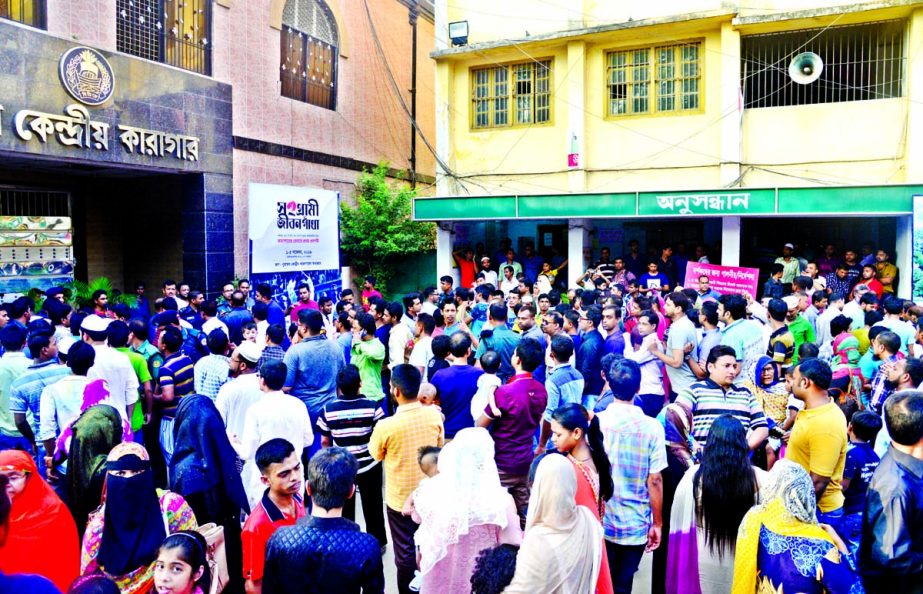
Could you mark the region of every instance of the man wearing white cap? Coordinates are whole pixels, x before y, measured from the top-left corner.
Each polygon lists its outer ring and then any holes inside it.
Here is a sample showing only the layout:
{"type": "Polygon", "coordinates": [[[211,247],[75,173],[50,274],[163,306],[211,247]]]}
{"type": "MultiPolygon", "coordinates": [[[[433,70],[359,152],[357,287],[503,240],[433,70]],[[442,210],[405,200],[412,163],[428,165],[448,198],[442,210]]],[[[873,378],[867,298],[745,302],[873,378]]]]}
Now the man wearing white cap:
{"type": "Polygon", "coordinates": [[[220,387],[217,395],[215,404],[224,421],[227,432],[231,437],[240,437],[243,433],[245,419],[249,407],[259,399],[262,393],[257,372],[257,365],[262,353],[258,345],[250,341],[245,341],[232,352],[229,362],[231,380],[220,387]]]}
{"type": "Polygon", "coordinates": [[[87,377],[91,379],[103,379],[107,381],[110,393],[110,398],[108,403],[118,410],[124,419],[131,421],[134,408],[139,397],[139,383],[129,357],[107,345],[107,329],[111,320],[94,314],[85,317],[81,325],[81,332],[83,340],[94,348],[96,355],[94,364],[87,373],[87,377]]]}
{"type": "Polygon", "coordinates": [[[794,245],[790,243],[786,243],[783,247],[783,255],[775,260],[775,263],[783,265],[783,273],[781,281],[785,285],[791,285],[794,279],[799,273],[801,267],[798,259],[793,256],[794,252],[794,245]]]}

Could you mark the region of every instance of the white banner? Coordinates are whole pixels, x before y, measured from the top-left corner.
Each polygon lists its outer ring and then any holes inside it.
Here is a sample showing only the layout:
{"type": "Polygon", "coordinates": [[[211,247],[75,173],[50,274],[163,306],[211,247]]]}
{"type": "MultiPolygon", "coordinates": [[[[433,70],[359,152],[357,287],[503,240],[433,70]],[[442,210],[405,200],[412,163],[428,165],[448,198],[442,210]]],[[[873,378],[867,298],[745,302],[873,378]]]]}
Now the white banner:
{"type": "Polygon", "coordinates": [[[268,184],[250,183],[249,188],[249,234],[251,253],[251,273],[271,273],[339,269],[338,193],[321,189],[268,184]]]}

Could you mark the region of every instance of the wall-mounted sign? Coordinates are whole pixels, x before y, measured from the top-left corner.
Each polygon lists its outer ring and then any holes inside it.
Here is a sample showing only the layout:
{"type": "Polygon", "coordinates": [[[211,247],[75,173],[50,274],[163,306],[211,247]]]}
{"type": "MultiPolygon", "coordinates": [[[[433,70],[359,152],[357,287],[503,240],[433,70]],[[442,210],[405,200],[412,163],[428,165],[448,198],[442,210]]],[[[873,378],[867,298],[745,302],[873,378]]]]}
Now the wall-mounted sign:
{"type": "Polygon", "coordinates": [[[691,192],[639,193],[639,215],[657,216],[670,215],[712,215],[761,214],[772,213],[775,209],[775,193],[771,190],[746,190],[727,192],[691,192]]]}
{"type": "Polygon", "coordinates": [[[113,70],[104,56],[99,52],[91,48],[83,47],[75,47],[65,52],[62,56],[59,63],[59,74],[62,85],[73,98],[82,103],[92,106],[98,106],[107,102],[113,95],[115,84],[115,78],[113,70]]]}

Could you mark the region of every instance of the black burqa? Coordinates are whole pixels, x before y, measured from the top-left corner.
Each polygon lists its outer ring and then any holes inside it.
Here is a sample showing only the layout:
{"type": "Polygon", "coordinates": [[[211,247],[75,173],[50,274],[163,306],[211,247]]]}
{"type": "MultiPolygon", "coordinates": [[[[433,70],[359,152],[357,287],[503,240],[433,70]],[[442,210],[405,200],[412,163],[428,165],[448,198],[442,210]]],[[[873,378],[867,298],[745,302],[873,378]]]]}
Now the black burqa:
{"type": "Polygon", "coordinates": [[[140,459],[137,455],[129,454],[107,464],[107,470],[142,471],[131,477],[120,477],[109,473],[106,477],[106,497],[103,534],[98,556],[99,565],[110,575],[119,576],[149,565],[156,559],[157,552],[167,533],[149,461],[140,459]]]}
{"type": "MultiPolygon", "coordinates": [[[[174,430],[174,450],[169,469],[171,490],[183,496],[193,510],[200,525],[211,522],[224,526],[228,568],[243,567],[240,519],[241,510],[249,513],[249,504],[236,463],[237,455],[229,440],[221,417],[212,400],[208,397],[195,395],[182,398],[176,412],[174,430]]],[[[243,591],[242,572],[231,570],[230,575],[231,580],[226,591],[230,594],[243,591]]]]}

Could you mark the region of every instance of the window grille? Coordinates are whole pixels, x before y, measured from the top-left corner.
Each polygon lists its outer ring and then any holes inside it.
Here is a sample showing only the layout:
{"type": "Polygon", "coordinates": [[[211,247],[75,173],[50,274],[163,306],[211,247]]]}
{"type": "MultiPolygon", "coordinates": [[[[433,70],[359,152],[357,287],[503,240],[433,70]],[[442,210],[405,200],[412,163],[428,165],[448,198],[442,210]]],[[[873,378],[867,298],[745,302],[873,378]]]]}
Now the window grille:
{"type": "Polygon", "coordinates": [[[700,109],[701,43],[693,43],[607,52],[607,76],[608,98],[607,115],[611,116],[688,111],[694,111],[700,109]]]}
{"type": "Polygon", "coordinates": [[[34,27],[43,29],[47,27],[45,18],[46,14],[45,0],[0,0],[0,18],[12,20],[34,27]]]}
{"type": "Polygon", "coordinates": [[[211,4],[209,0],[117,0],[117,50],[139,57],[168,64],[203,74],[210,74],[211,42],[209,38],[210,28],[211,4]]]}
{"type": "Polygon", "coordinates": [[[59,216],[71,216],[69,193],[64,192],[5,187],[0,187],[0,216],[44,216],[48,217],[59,216]]]}
{"type": "Polygon", "coordinates": [[[472,118],[473,128],[488,128],[550,123],[551,119],[551,60],[544,60],[505,65],[497,67],[473,69],[471,73],[472,118]]]}
{"type": "Polygon", "coordinates": [[[283,96],[329,109],[335,109],[338,44],[338,37],[334,18],[328,7],[318,0],[288,0],[283,10],[281,42],[281,54],[280,77],[283,96]]]}
{"type": "Polygon", "coordinates": [[[902,96],[905,62],[904,49],[905,23],[901,19],[871,23],[779,33],[745,36],[741,37],[742,81],[744,108],[754,108],[869,100],[902,96]],[[813,52],[820,56],[825,65],[818,80],[804,85],[793,82],[788,73],[789,64],[796,55],[803,52],[813,52]]]}

